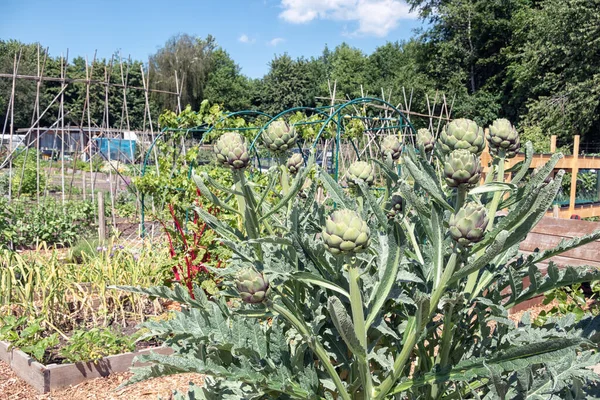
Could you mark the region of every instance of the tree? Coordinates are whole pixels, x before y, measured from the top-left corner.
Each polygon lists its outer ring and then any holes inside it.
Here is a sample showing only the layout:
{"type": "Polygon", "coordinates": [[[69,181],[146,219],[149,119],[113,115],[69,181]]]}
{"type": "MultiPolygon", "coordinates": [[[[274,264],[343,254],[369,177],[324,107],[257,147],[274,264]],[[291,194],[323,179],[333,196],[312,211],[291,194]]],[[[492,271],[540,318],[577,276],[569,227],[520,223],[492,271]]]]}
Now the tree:
{"type": "Polygon", "coordinates": [[[240,73],[240,67],[234,62],[226,51],[221,48],[217,48],[212,55],[212,62],[210,70],[207,77],[207,81],[204,92],[204,98],[213,103],[221,104],[225,109],[235,111],[251,108],[251,92],[253,85],[252,81],[240,73]]]}
{"type": "Polygon", "coordinates": [[[257,94],[255,102],[261,110],[274,115],[286,109],[298,106],[307,106],[314,105],[314,88],[311,81],[311,62],[304,59],[293,60],[289,55],[285,54],[280,56],[276,56],[270,63],[270,70],[263,78],[257,88],[257,94]]]}
{"type": "MultiPolygon", "coordinates": [[[[350,47],[347,43],[343,43],[336,47],[332,54],[328,57],[329,69],[329,78],[332,83],[336,81],[336,98],[348,98],[361,97],[361,86],[365,87],[367,83],[368,64],[367,59],[363,52],[359,49],[350,47]]],[[[327,83],[324,83],[325,88],[327,83]]]]}
{"type": "Polygon", "coordinates": [[[522,11],[514,20],[515,40],[509,50],[510,64],[506,88],[511,91],[510,104],[515,110],[526,115],[522,124],[532,127],[539,126],[547,134],[557,134],[563,143],[571,141],[566,139],[575,134],[581,134],[587,142],[597,140],[600,127],[600,68],[598,62],[600,55],[600,0],[545,0],[536,8],[522,11]]]}
{"type": "MultiPolygon", "coordinates": [[[[212,63],[212,55],[216,47],[216,40],[210,35],[205,39],[184,34],[171,37],[149,60],[150,86],[155,89],[176,92],[176,72],[180,87],[182,84],[181,99],[182,106],[190,104],[193,109],[198,109],[204,97],[204,90],[212,63]]],[[[153,98],[155,98],[161,109],[175,109],[177,105],[177,98],[173,95],[167,94],[153,93],[153,98]]]]}

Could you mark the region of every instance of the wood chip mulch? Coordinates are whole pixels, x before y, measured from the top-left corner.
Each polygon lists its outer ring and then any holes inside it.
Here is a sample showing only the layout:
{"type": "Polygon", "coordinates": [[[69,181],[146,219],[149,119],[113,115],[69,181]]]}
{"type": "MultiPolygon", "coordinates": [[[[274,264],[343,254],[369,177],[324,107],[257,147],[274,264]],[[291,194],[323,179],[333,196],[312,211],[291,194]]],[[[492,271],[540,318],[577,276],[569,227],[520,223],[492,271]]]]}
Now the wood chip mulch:
{"type": "Polygon", "coordinates": [[[39,394],[25,382],[16,376],[7,364],[0,360],[0,400],[125,400],[153,400],[161,398],[165,400],[171,399],[173,390],[186,391],[191,381],[200,386],[203,382],[203,376],[199,374],[183,374],[157,378],[144,382],[139,383],[117,390],[117,388],[131,376],[129,372],[114,374],[106,378],[101,378],[90,380],[69,388],[47,394],[39,394]]]}

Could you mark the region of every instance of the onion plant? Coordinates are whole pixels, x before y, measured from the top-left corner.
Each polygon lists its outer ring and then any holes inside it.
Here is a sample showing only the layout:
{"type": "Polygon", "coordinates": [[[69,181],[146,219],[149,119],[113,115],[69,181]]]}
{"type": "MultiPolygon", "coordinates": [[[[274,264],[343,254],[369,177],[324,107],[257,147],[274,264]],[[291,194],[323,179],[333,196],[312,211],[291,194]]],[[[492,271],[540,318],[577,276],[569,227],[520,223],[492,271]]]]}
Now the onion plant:
{"type": "MultiPolygon", "coordinates": [[[[550,318],[541,326],[532,325],[527,313],[518,324],[508,318],[510,309],[555,288],[600,278],[600,271],[584,267],[559,268],[550,261],[544,275],[538,267],[560,253],[600,238],[600,232],[560,243],[556,248],[521,256],[517,247],[546,213],[560,187],[563,170],[546,182],[562,155],[556,154],[525,183],[532,159],[532,144],[526,143],[524,162],[505,172],[505,158],[514,156],[520,145],[510,124],[496,123],[488,138],[494,158],[489,175],[482,176],[478,156],[485,146],[484,132],[474,121],[460,120],[448,124],[436,145],[422,138],[417,148],[403,147],[400,174],[389,151],[384,160],[365,160],[350,172],[353,187],[347,191],[311,161],[294,175],[288,190],[278,192],[275,202],[264,201],[273,193],[261,192],[244,178],[250,163],[243,137],[228,138],[215,149],[223,164],[231,165],[236,184],[227,191],[240,198],[238,210],[230,208],[244,222],[233,228],[201,209],[196,211],[234,253],[225,270],[214,271],[223,276],[223,290],[209,300],[198,287],[193,298],[184,287],[120,287],[128,291],[173,299],[184,307],[169,321],[144,323],[149,335],[163,336],[175,352],[170,356],[151,354],[140,358],[151,365],[135,369],[131,383],[166,374],[197,372],[207,375],[204,387],[193,387],[176,398],[215,399],[499,399],[593,398],[598,376],[589,368],[600,361],[597,351],[598,318],[550,318]],[[385,191],[370,186],[371,168],[379,168],[386,177],[385,191]],[[328,197],[319,203],[315,196],[320,185],[328,197]],[[312,183],[303,197],[298,195],[312,173],[312,183]]],[[[223,206],[205,178],[195,177],[201,192],[218,206],[223,206]]],[[[276,176],[282,172],[280,168],[269,171],[276,176]]]]}

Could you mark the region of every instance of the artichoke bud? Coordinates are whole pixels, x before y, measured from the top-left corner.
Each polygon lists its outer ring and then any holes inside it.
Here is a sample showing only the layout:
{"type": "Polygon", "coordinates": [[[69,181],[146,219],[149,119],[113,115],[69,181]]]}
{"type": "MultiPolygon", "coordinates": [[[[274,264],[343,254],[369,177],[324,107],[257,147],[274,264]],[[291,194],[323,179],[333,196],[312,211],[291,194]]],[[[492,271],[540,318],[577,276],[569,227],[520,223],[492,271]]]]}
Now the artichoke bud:
{"type": "Polygon", "coordinates": [[[295,153],[293,154],[288,159],[286,165],[288,169],[288,170],[292,175],[296,175],[300,169],[304,166],[304,159],[301,153],[295,153]]]}
{"type": "Polygon", "coordinates": [[[247,167],[250,159],[249,153],[243,136],[235,132],[229,131],[220,136],[214,146],[214,151],[216,156],[217,162],[225,166],[227,166],[233,169],[242,169],[247,167]]]}
{"type": "Polygon", "coordinates": [[[370,187],[374,182],[375,177],[373,168],[371,164],[364,161],[354,161],[349,167],[347,173],[347,181],[348,185],[352,187],[357,186],[357,182],[360,180],[364,181],[370,187]]]}
{"type": "Polygon", "coordinates": [[[370,243],[370,230],[367,224],[357,212],[347,209],[335,210],[327,219],[322,232],[322,238],[326,248],[332,255],[352,255],[363,251],[367,249],[370,243]]]}
{"type": "Polygon", "coordinates": [[[477,125],[477,123],[468,119],[456,119],[445,125],[440,135],[440,144],[442,151],[446,154],[458,149],[463,149],[475,154],[480,155],[483,151],[485,147],[485,138],[483,129],[477,125]]]}
{"type": "Polygon", "coordinates": [[[389,206],[387,214],[388,218],[394,218],[394,217],[402,212],[402,197],[397,193],[393,193],[389,201],[389,206]]]}
{"type": "Polygon", "coordinates": [[[451,187],[471,187],[477,184],[480,178],[481,172],[481,166],[479,156],[470,152],[467,150],[453,150],[446,159],[444,166],[444,173],[447,184],[451,187]]]}
{"type": "Polygon", "coordinates": [[[430,152],[433,150],[435,142],[434,136],[432,134],[429,129],[422,128],[417,131],[417,145],[423,148],[426,152],[430,152]]]}
{"type": "Polygon", "coordinates": [[[452,237],[455,241],[464,246],[468,246],[483,239],[488,222],[487,212],[484,206],[474,203],[468,203],[455,214],[450,217],[449,224],[449,230],[452,237]]]}
{"type": "Polygon", "coordinates": [[[384,137],[381,143],[381,152],[385,160],[388,156],[393,160],[398,160],[401,154],[402,146],[397,136],[395,135],[389,135],[384,137]]]}
{"type": "Polygon", "coordinates": [[[265,146],[271,151],[275,153],[281,153],[286,151],[293,147],[296,142],[297,136],[297,130],[292,126],[291,128],[284,120],[276,120],[271,123],[262,135],[262,140],[265,146]]]}
{"type": "Polygon", "coordinates": [[[494,155],[498,154],[500,150],[504,150],[506,158],[513,158],[518,152],[520,148],[520,138],[518,133],[508,119],[496,119],[488,129],[486,136],[489,145],[490,153],[494,155]]]}
{"type": "Polygon", "coordinates": [[[236,275],[235,284],[241,298],[245,303],[256,304],[264,302],[268,297],[270,293],[270,289],[269,280],[261,273],[252,268],[248,268],[241,271],[236,275]]]}

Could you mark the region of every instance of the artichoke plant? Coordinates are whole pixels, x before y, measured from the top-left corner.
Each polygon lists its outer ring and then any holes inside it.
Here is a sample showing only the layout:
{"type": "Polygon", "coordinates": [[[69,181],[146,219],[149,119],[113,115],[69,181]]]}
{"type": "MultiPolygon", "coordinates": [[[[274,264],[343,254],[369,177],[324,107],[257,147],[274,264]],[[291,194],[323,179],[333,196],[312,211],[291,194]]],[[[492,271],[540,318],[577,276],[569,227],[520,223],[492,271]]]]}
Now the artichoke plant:
{"type": "Polygon", "coordinates": [[[282,153],[290,149],[296,144],[297,134],[295,127],[288,125],[284,120],[276,120],[271,123],[262,135],[262,140],[265,146],[274,153],[282,153]]]}
{"type": "Polygon", "coordinates": [[[423,148],[426,152],[430,152],[434,149],[435,139],[429,129],[425,128],[422,128],[417,131],[417,145],[423,148]]]}
{"type": "Polygon", "coordinates": [[[327,250],[334,255],[342,254],[349,255],[361,252],[368,248],[370,241],[370,230],[367,224],[357,212],[347,209],[335,210],[326,221],[322,234],[323,241],[327,250]]]}
{"type": "Polygon", "coordinates": [[[301,153],[293,153],[288,159],[286,165],[288,169],[288,170],[292,175],[296,175],[299,170],[304,166],[304,159],[301,153]]]}
{"type": "Polygon", "coordinates": [[[520,148],[520,138],[518,132],[510,122],[508,119],[496,119],[489,127],[486,136],[489,146],[490,154],[497,154],[501,151],[504,151],[506,158],[513,158],[518,152],[520,148]]]}
{"type": "Polygon", "coordinates": [[[484,206],[474,203],[468,203],[456,213],[451,216],[449,222],[449,230],[452,237],[455,241],[464,246],[469,246],[482,240],[488,223],[487,211],[484,206]]]}
{"type": "Polygon", "coordinates": [[[354,161],[349,167],[347,171],[347,179],[348,185],[352,187],[357,185],[357,182],[360,180],[364,181],[369,186],[373,184],[375,179],[375,173],[373,167],[370,163],[363,161],[354,161]]]}
{"type": "Polygon", "coordinates": [[[245,168],[248,166],[250,159],[249,153],[244,138],[238,133],[232,131],[228,131],[221,136],[214,145],[214,151],[218,162],[223,165],[231,168],[237,170],[245,168]]]}
{"type": "Polygon", "coordinates": [[[454,150],[447,157],[443,167],[446,183],[451,187],[472,187],[479,182],[481,171],[480,157],[466,150],[454,150]]]}
{"type": "MultiPolygon", "coordinates": [[[[479,168],[471,148],[425,154],[403,147],[401,173],[382,165],[386,186],[373,191],[361,183],[356,190],[346,190],[310,157],[284,195],[275,185],[276,175],[269,173],[270,184],[245,183],[243,171],[231,171],[239,180],[235,188],[225,187],[204,174],[195,178],[204,197],[223,210],[219,219],[198,206],[197,213],[231,251],[224,269],[218,271],[225,289],[208,297],[198,285],[191,295],[180,287],[128,288],[131,292],[176,300],[186,307],[167,321],[147,321],[148,334],[162,337],[174,353],[168,356],[154,353],[143,354],[139,359],[152,365],[134,370],[134,383],[164,374],[195,372],[206,376],[203,387],[190,389],[189,397],[204,399],[325,399],[348,400],[461,399],[593,399],[596,395],[600,377],[588,368],[600,362],[600,316],[586,315],[578,322],[572,315],[558,315],[540,323],[524,316],[516,325],[507,320],[510,310],[554,289],[600,279],[600,270],[587,267],[557,267],[547,259],[600,238],[600,232],[561,242],[557,247],[529,254],[519,254],[519,246],[552,205],[565,171],[557,171],[553,180],[546,184],[543,179],[555,170],[562,155],[556,154],[523,185],[534,158],[530,143],[523,163],[514,168],[510,185],[497,184],[505,177],[501,162],[490,169],[490,183],[469,191],[479,168]],[[245,206],[239,211],[230,206],[230,200],[238,195],[245,206]],[[315,180],[306,196],[299,196],[309,179],[315,180]],[[248,264],[268,272],[268,280],[248,264]],[[458,185],[456,189],[443,184],[447,178],[458,185]],[[496,208],[508,211],[494,219],[496,208]],[[232,216],[243,217],[239,227],[232,216]],[[231,280],[239,291],[229,290],[231,280]],[[230,301],[238,294],[243,301],[230,301]],[[238,277],[230,271],[243,271],[238,277]]],[[[366,163],[357,165],[354,175],[367,180],[371,170],[366,163]]]]}
{"type": "Polygon", "coordinates": [[[482,128],[478,126],[476,122],[468,119],[461,118],[452,121],[444,126],[440,136],[439,143],[443,152],[447,154],[454,150],[460,149],[464,149],[478,155],[482,153],[485,147],[485,141],[484,132],[482,128]]]}
{"type": "Polygon", "coordinates": [[[252,304],[256,304],[264,302],[268,297],[270,290],[269,280],[261,273],[252,268],[249,268],[242,270],[236,275],[235,284],[242,300],[247,303],[252,304]]]}
{"type": "Polygon", "coordinates": [[[401,154],[402,149],[402,145],[396,135],[389,135],[384,137],[381,143],[381,152],[384,158],[390,158],[395,161],[399,159],[401,154]]]}

